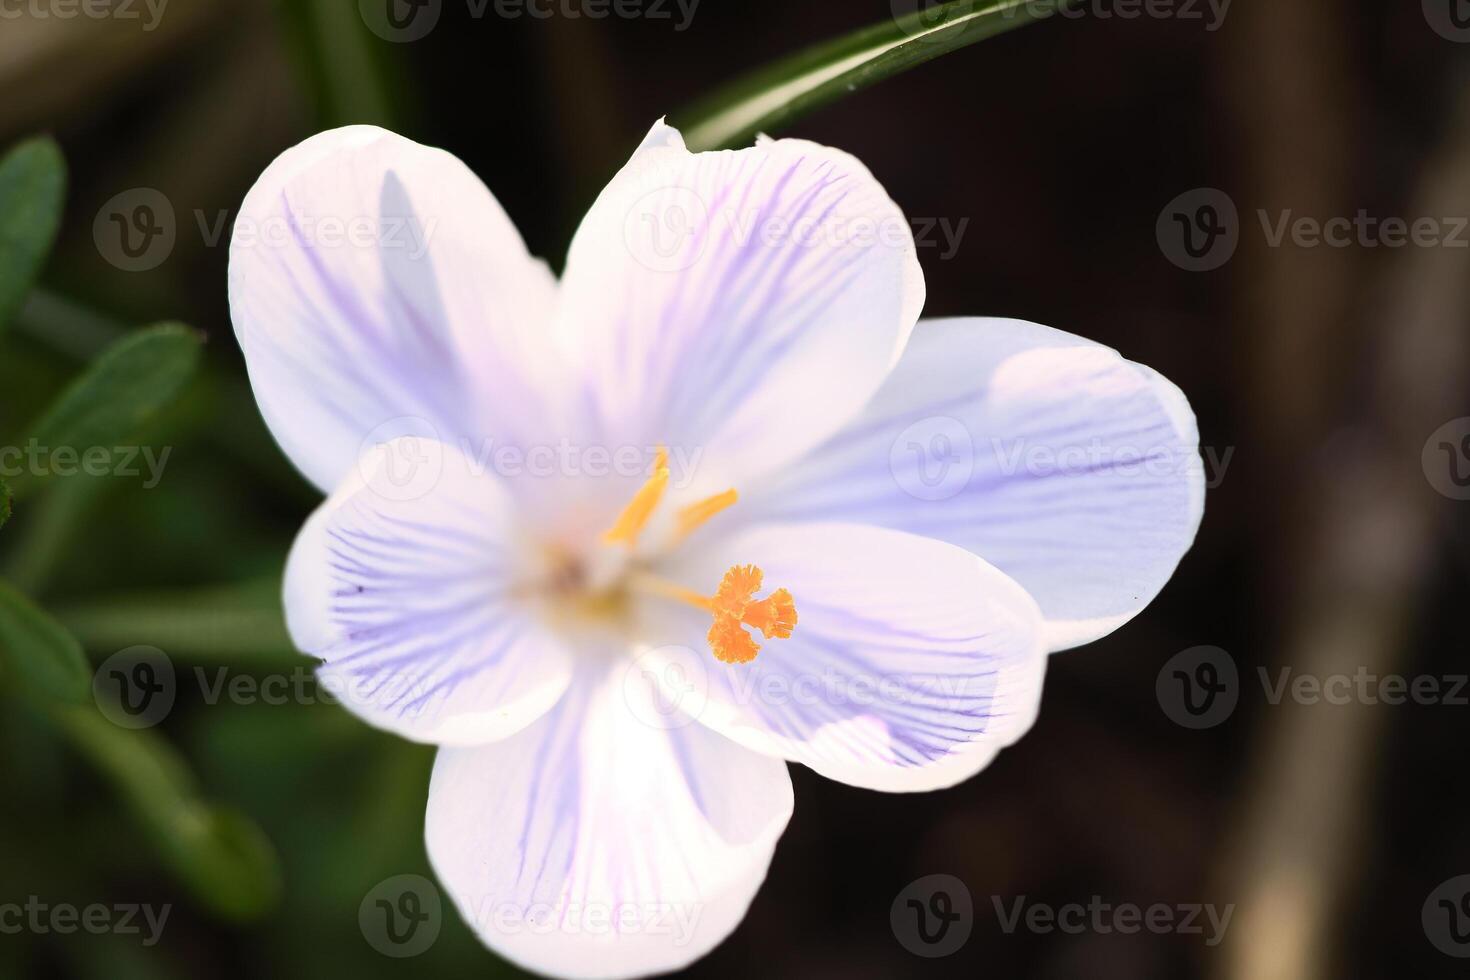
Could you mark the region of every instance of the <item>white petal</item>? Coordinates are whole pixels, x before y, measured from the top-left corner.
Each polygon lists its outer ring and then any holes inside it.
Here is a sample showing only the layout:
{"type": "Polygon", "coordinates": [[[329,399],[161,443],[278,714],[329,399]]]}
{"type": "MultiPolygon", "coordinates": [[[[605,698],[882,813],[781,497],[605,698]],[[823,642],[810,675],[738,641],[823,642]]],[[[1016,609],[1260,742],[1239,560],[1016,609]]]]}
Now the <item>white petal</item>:
{"type": "Polygon", "coordinates": [[[710,618],[692,611],[686,615],[649,603],[651,633],[663,645],[647,655],[654,677],[668,683],[670,697],[686,696],[687,710],[702,722],[750,748],[803,763],[827,777],[861,787],[895,792],[939,789],[968,778],[1029,729],[1037,712],[1045,665],[1038,609],[1021,587],[971,553],[939,541],[871,526],[813,523],[794,525],[760,525],[710,543],[668,568],[667,575],[685,585],[710,594],[730,565],[754,563],[764,571],[764,590],[787,588],[794,596],[798,621],[790,638],[758,639],[762,648],[750,664],[716,662],[703,640],[710,618]]]}
{"type": "Polygon", "coordinates": [[[556,287],[546,266],[530,257],[514,227],[482,183],[453,156],[372,127],[355,126],[322,133],[283,153],[263,174],[242,205],[231,240],[229,281],[232,316],[260,408],[271,430],[293,463],[326,493],[341,482],[374,429],[399,417],[420,418],[450,442],[461,436],[501,436],[521,418],[536,415],[526,407],[537,373],[550,370],[549,328],[556,287]]]}
{"type": "Polygon", "coordinates": [[[1042,607],[1048,648],[1065,649],[1104,636],[1140,612],[1164,586],[1193,540],[1203,513],[1204,480],[1194,417],[1182,392],[1155,371],[1123,359],[1113,350],[1067,333],[1023,321],[968,318],[921,323],[896,371],[857,420],[778,480],[746,496],[746,515],[753,520],[846,520],[906,530],[946,540],[981,555],[1025,587],[1042,607]]]}
{"type": "Polygon", "coordinates": [[[697,474],[673,473],[674,483],[719,490],[777,466],[818,444],[860,408],[895,364],[922,307],[924,289],[908,223],[867,169],[849,154],[805,141],[780,139],[737,151],[689,154],[678,132],[660,123],[591,208],[572,242],[557,323],[566,345],[582,352],[584,385],[577,398],[595,431],[613,445],[661,442],[699,457],[697,474]]]}
{"type": "Polygon", "coordinates": [[[537,723],[505,742],[469,749],[441,749],[430,789],[425,835],[431,862],[462,915],[488,946],[529,971],[560,977],[633,977],[675,970],[706,954],[738,925],[760,884],[792,808],[791,786],[784,763],[752,753],[697,725],[650,725],[649,684],[621,664],[605,662],[582,673],[559,705],[537,723]]]}
{"type": "Polygon", "coordinates": [[[476,744],[506,737],[542,716],[564,692],[571,676],[571,654],[544,627],[515,591],[528,564],[507,492],[488,474],[477,475],[457,449],[410,436],[381,446],[311,517],[293,547],[286,572],[285,599],[288,626],[299,649],[326,660],[319,674],[324,688],[367,722],[417,741],[444,744],[476,744]]]}

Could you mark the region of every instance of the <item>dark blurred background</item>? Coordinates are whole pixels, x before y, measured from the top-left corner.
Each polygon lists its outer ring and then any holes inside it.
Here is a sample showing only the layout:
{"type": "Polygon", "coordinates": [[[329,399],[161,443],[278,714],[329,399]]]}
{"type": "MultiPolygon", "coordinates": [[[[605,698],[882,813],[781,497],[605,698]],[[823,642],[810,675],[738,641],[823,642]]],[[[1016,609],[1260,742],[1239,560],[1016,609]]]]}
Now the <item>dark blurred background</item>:
{"type": "MultiPolygon", "coordinates": [[[[1052,659],[1039,723],[983,774],[949,791],[904,797],[851,790],[794,766],[797,810],[745,925],[690,974],[707,977],[1282,978],[1463,976],[1470,946],[1433,923],[1436,888],[1470,870],[1469,791],[1459,762],[1470,728],[1464,632],[1468,502],[1455,499],[1458,460],[1425,444],[1469,434],[1470,303],[1470,5],[1461,0],[1244,0],[1228,7],[1090,0],[1082,10],[956,52],[808,116],[788,132],[853,151],[919,224],[930,315],[981,314],[1031,318],[1105,343],[1175,380],[1197,411],[1211,486],[1199,538],[1161,597],[1108,639],[1052,659]],[[1191,931],[1005,930],[996,906],[1090,904],[1231,908],[1222,943],[1191,931]],[[975,908],[969,942],[944,959],[913,956],[890,929],[890,903],[914,879],[941,872],[963,880],[975,908]],[[1238,671],[1233,708],[1202,728],[1180,725],[1157,680],[1169,659],[1200,644],[1218,647],[1238,671]],[[1282,667],[1297,675],[1433,678],[1441,694],[1411,705],[1269,696],[1282,667]],[[1271,237],[1281,217],[1327,219],[1434,219],[1436,241],[1392,246],[1377,232],[1343,246],[1271,237]],[[1204,188],[1234,205],[1236,251],[1193,272],[1165,209],[1195,215],[1204,188]]],[[[301,668],[281,636],[272,583],[315,494],[281,459],[254,412],[226,306],[227,223],[255,178],[277,153],[323,127],[371,121],[458,154],[486,181],[536,251],[558,265],[580,214],[651,123],[733,76],[805,45],[893,16],[888,0],[829,2],[700,1],[689,20],[670,2],[667,17],[474,17],[464,0],[445,0],[437,27],[411,44],[380,39],[349,0],[172,0],[157,18],[138,0],[138,19],[56,18],[54,2],[0,3],[0,145],[50,131],[72,170],[64,226],[41,286],[0,350],[0,437],[12,437],[118,329],[173,318],[207,334],[206,368],[148,440],[176,447],[163,484],[98,480],[28,524],[19,512],[0,545],[10,575],[80,635],[95,661],[136,643],[162,647],[180,672],[177,705],[154,733],[172,745],[200,794],[253,820],[279,855],[279,892],[239,914],[201,902],[159,858],[169,847],[71,740],[31,707],[7,700],[0,715],[0,900],[173,905],[158,944],[123,935],[0,934],[0,975],[37,978],[502,976],[516,972],[483,949],[450,911],[430,949],[406,960],[380,955],[358,926],[359,903],[384,878],[427,871],[421,822],[432,752],[374,732],[327,704],[209,704],[193,670],[264,676],[301,668]],[[120,270],[94,238],[94,221],[109,199],[141,187],[160,191],[173,208],[177,242],[152,269],[120,270]]]]}

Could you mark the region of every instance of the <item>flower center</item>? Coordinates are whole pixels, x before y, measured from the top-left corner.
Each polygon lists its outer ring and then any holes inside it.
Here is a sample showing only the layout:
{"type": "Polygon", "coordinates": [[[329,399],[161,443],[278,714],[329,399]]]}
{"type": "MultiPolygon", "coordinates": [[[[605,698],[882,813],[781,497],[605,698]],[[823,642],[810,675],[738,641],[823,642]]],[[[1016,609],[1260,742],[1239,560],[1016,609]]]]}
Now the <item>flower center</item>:
{"type": "MultiPolygon", "coordinates": [[[[762,589],[763,571],[755,565],[736,565],[727,570],[712,597],[641,571],[629,575],[629,585],[636,590],[675,599],[709,612],[714,619],[706,638],[716,658],[724,663],[748,663],[754,659],[761,647],[746,627],[759,631],[765,639],[789,638],[798,620],[793,595],[784,587],[757,601],[754,594],[762,589]]],[[[653,516],[665,494],[670,476],[667,451],[660,447],[653,472],[602,537],[603,543],[623,545],[631,552],[636,548],[638,537],[653,516]]],[[[674,541],[681,540],[737,501],[738,494],[733,488],[681,508],[676,515],[674,541]]]]}

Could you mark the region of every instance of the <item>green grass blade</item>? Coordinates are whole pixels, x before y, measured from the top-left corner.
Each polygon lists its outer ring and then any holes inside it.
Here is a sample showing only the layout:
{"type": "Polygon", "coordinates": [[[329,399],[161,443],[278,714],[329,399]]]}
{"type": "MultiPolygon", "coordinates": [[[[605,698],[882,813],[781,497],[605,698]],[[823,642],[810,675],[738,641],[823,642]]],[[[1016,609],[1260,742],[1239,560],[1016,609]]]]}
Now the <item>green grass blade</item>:
{"type": "Polygon", "coordinates": [[[692,151],[745,145],[759,132],[774,133],[805,114],[839,98],[952,51],[1043,19],[1071,2],[1038,3],[1033,0],[960,0],[909,14],[815,45],[738,79],[672,117],[692,151]]]}

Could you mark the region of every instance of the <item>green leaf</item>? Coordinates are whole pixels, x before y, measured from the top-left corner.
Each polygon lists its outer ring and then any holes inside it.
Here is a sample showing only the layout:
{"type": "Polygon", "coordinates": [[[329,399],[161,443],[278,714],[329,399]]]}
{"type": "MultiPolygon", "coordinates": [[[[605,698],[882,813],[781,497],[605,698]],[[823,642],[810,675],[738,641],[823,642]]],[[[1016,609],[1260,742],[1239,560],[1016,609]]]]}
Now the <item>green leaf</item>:
{"type": "Polygon", "coordinates": [[[6,674],[15,678],[24,692],[50,699],[79,704],[88,700],[91,693],[92,673],[79,642],[63,627],[26,597],[0,580],[0,655],[6,666],[6,674]]]}
{"type": "Polygon", "coordinates": [[[1034,0],[958,0],[929,9],[922,9],[810,47],[738,79],[673,116],[691,151],[746,145],[757,133],[778,131],[800,117],[843,96],[962,47],[1035,22],[1069,5],[1073,0],[1038,3],[1034,0]]]}
{"type": "Polygon", "coordinates": [[[42,137],[21,142],[0,160],[0,332],[4,329],[30,289],[53,245],[59,228],[65,192],[66,176],[65,162],[59,147],[50,138],[42,137]]]}
{"type": "Polygon", "coordinates": [[[0,527],[4,527],[10,516],[12,507],[11,502],[11,492],[8,486],[2,478],[0,478],[0,527]]]}
{"type": "MultiPolygon", "coordinates": [[[[133,332],[104,351],[60,396],[30,430],[30,436],[46,455],[39,465],[54,471],[59,462],[54,455],[59,449],[79,457],[92,447],[113,447],[144,423],[176,394],[196,369],[200,357],[201,335],[182,325],[169,322],[133,332]]],[[[38,474],[29,469],[14,479],[12,489],[22,497],[38,474]]],[[[66,464],[75,468],[76,458],[66,464]]]]}
{"type": "Polygon", "coordinates": [[[61,709],[53,713],[58,724],[116,787],[173,872],[215,913],[233,920],[254,919],[272,907],[280,895],[280,874],[274,849],[259,828],[244,815],[200,800],[186,764],[164,737],[151,730],[128,730],[116,727],[90,706],[61,709]]]}

